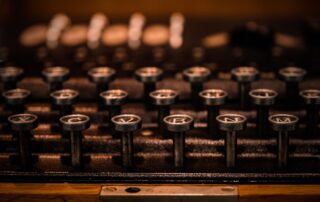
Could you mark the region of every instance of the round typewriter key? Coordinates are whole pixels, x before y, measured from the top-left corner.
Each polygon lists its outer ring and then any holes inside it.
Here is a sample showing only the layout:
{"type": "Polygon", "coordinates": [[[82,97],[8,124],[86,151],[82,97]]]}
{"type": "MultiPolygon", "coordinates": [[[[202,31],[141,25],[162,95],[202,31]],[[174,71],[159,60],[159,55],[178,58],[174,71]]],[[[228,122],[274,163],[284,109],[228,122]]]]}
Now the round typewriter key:
{"type": "Polygon", "coordinates": [[[15,89],[16,87],[16,83],[22,79],[24,75],[24,70],[20,68],[16,67],[4,67],[0,68],[0,80],[3,84],[3,89],[6,90],[15,89]]]}
{"type": "MultiPolygon", "coordinates": [[[[111,118],[117,115],[121,114],[121,109],[123,104],[124,105],[127,101],[128,97],[128,93],[126,91],[119,89],[115,89],[111,90],[105,91],[101,93],[100,92],[100,96],[103,101],[104,105],[107,106],[108,112],[108,123],[110,127],[111,122],[111,118]]],[[[112,134],[114,136],[116,135],[113,131],[112,134]]]]}
{"type": "Polygon", "coordinates": [[[289,136],[288,132],[296,129],[296,126],[299,120],[296,116],[288,114],[274,114],[276,115],[269,116],[269,122],[270,122],[273,129],[274,130],[278,132],[278,160],[278,167],[280,168],[284,168],[287,166],[288,158],[288,154],[289,136]]]}
{"type": "Polygon", "coordinates": [[[303,99],[306,106],[306,127],[307,135],[310,137],[316,137],[318,133],[319,114],[320,98],[320,90],[314,89],[308,89],[300,92],[300,95],[303,99]]]}
{"type": "Polygon", "coordinates": [[[175,103],[178,98],[178,94],[176,91],[169,89],[160,89],[150,93],[150,96],[154,105],[156,105],[158,108],[158,126],[160,130],[160,132],[164,138],[168,138],[168,135],[166,130],[165,129],[163,121],[164,117],[170,115],[170,106],[175,103]]]}
{"type": "Polygon", "coordinates": [[[29,97],[30,97],[31,93],[29,90],[23,89],[11,89],[13,90],[9,90],[2,93],[2,95],[5,99],[6,104],[7,104],[14,114],[15,113],[22,113],[24,110],[24,105],[29,97]]]}
{"type": "Polygon", "coordinates": [[[51,92],[62,89],[63,83],[64,82],[69,79],[70,71],[66,67],[62,67],[56,66],[58,67],[50,67],[46,68],[42,71],[42,75],[45,81],[49,83],[49,88],[50,92],[51,92]]]}
{"type": "Polygon", "coordinates": [[[121,144],[122,164],[124,167],[128,168],[132,167],[134,163],[133,160],[134,145],[133,144],[133,132],[138,130],[140,129],[142,125],[142,121],[140,117],[136,115],[130,114],[121,114],[123,115],[118,115],[112,118],[112,121],[114,125],[116,131],[117,131],[122,133],[121,144]]]}
{"type": "Polygon", "coordinates": [[[301,82],[305,77],[307,73],[304,69],[297,67],[287,67],[279,70],[279,75],[280,79],[286,82],[286,88],[287,100],[291,102],[295,102],[293,100],[298,98],[299,92],[299,82],[301,82]]]}
{"type": "Polygon", "coordinates": [[[204,90],[199,93],[199,95],[202,99],[202,103],[207,106],[207,126],[209,134],[213,136],[211,137],[218,138],[219,136],[219,130],[218,123],[216,119],[220,112],[220,106],[224,104],[225,104],[226,100],[227,100],[228,94],[226,91],[219,89],[207,89],[209,90],[204,90]]]}
{"type": "Polygon", "coordinates": [[[163,72],[160,68],[154,67],[144,67],[135,71],[135,77],[136,79],[144,84],[144,98],[146,102],[146,105],[147,109],[151,109],[152,107],[151,103],[152,103],[151,99],[149,96],[150,93],[156,89],[156,82],[161,81],[163,76],[163,72]]]}
{"type": "Polygon", "coordinates": [[[210,77],[211,73],[211,72],[208,68],[199,66],[195,66],[197,67],[191,67],[183,71],[183,76],[184,80],[189,82],[191,86],[191,96],[192,102],[195,108],[198,109],[201,107],[201,99],[199,95],[200,91],[202,91],[203,87],[203,82],[208,81],[210,77]]]}
{"type": "Polygon", "coordinates": [[[216,117],[217,121],[218,121],[220,130],[225,131],[226,133],[225,140],[226,152],[225,157],[226,155],[226,164],[227,168],[234,168],[236,165],[236,158],[237,138],[237,131],[240,131],[245,129],[247,120],[244,116],[237,114],[223,114],[225,115],[220,115],[216,117]]]}
{"type": "Polygon", "coordinates": [[[174,163],[175,167],[180,168],[184,166],[185,156],[185,132],[190,130],[193,128],[194,124],[194,119],[190,116],[182,114],[175,114],[177,115],[172,115],[166,116],[163,120],[167,130],[173,133],[174,135],[173,141],[174,151],[173,150],[174,158],[174,163]]]}
{"type": "Polygon", "coordinates": [[[97,68],[90,69],[88,72],[88,77],[90,81],[96,84],[97,93],[99,94],[104,91],[108,90],[109,86],[109,83],[113,81],[115,78],[116,74],[116,70],[112,68],[108,67],[95,67],[97,68]]]}
{"type": "Polygon", "coordinates": [[[63,90],[58,90],[51,93],[50,96],[52,99],[54,104],[60,107],[60,116],[64,116],[68,114],[72,113],[72,105],[73,105],[77,102],[79,98],[79,92],[71,89],[61,89],[63,90]]]}
{"type": "Polygon", "coordinates": [[[71,162],[73,167],[81,167],[83,164],[82,144],[82,140],[83,136],[82,131],[88,129],[90,126],[90,119],[88,116],[79,114],[74,114],[70,115],[64,116],[60,118],[60,122],[62,125],[62,129],[65,131],[69,132],[71,139],[70,137],[71,149],[71,162]]]}
{"type": "Polygon", "coordinates": [[[248,93],[251,98],[251,102],[256,105],[257,109],[256,116],[256,127],[257,135],[260,137],[267,137],[269,130],[268,120],[269,114],[269,107],[274,104],[276,96],[278,95],[276,91],[269,89],[254,89],[256,90],[252,90],[248,93]]]}
{"type": "Polygon", "coordinates": [[[240,108],[245,110],[249,108],[249,96],[248,94],[251,89],[251,83],[259,78],[259,72],[256,68],[252,67],[238,67],[231,70],[232,79],[238,82],[238,93],[240,100],[240,108]]]}
{"type": "Polygon", "coordinates": [[[31,132],[32,130],[38,126],[38,119],[36,115],[30,114],[17,114],[9,117],[8,120],[11,126],[12,130],[16,133],[19,143],[19,147],[20,163],[23,169],[29,168],[32,164],[32,155],[30,146],[31,132]]]}

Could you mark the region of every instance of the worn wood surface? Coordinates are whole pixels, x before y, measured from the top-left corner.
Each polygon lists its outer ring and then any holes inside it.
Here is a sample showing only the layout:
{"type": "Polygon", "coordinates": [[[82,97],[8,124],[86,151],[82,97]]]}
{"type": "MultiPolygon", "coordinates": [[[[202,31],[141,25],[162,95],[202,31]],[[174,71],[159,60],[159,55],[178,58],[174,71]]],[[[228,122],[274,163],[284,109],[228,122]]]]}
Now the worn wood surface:
{"type": "MultiPolygon", "coordinates": [[[[58,183],[49,183],[51,184],[40,183],[36,184],[32,183],[0,183],[0,202],[18,202],[22,201],[33,202],[43,201],[44,202],[62,202],[64,201],[73,202],[77,201],[82,202],[95,202],[99,201],[99,194],[102,184],[80,184],[58,183]]],[[[239,202],[246,202],[252,201],[259,202],[273,202],[277,201],[284,202],[290,202],[303,201],[313,202],[320,201],[320,185],[237,185],[239,188],[239,202]]]]}

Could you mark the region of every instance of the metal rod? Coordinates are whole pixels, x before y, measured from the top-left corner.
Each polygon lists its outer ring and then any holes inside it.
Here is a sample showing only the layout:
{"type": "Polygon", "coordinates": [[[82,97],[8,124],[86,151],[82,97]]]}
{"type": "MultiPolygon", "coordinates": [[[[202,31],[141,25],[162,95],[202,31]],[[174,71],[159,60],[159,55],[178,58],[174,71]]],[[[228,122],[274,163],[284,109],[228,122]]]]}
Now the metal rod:
{"type": "Polygon", "coordinates": [[[184,166],[185,154],[185,134],[182,132],[178,133],[176,133],[175,132],[173,141],[174,147],[174,163],[175,167],[176,167],[180,168],[184,166]]]}
{"type": "Polygon", "coordinates": [[[257,112],[256,125],[256,129],[258,137],[264,138],[262,137],[267,137],[269,133],[269,123],[268,119],[269,113],[269,107],[267,106],[257,106],[257,112]]]}
{"type": "Polygon", "coordinates": [[[238,90],[240,101],[240,107],[242,110],[246,110],[249,109],[250,98],[249,97],[249,92],[251,89],[251,83],[249,82],[240,82],[238,85],[238,90]]]}
{"type": "Polygon", "coordinates": [[[165,138],[169,138],[169,136],[168,131],[167,131],[163,122],[163,120],[166,116],[170,115],[170,106],[159,106],[158,111],[158,125],[160,132],[164,139],[165,138]]]}
{"type": "Polygon", "coordinates": [[[80,167],[83,165],[82,148],[82,132],[78,131],[70,131],[70,133],[71,139],[70,137],[71,143],[71,158],[72,166],[75,167],[80,167]]]}
{"type": "Polygon", "coordinates": [[[133,134],[130,132],[124,132],[122,135],[121,141],[122,149],[122,165],[127,168],[129,168],[133,166],[133,149],[134,151],[133,144],[133,134]]]}
{"type": "Polygon", "coordinates": [[[288,156],[288,143],[289,145],[288,132],[286,131],[280,131],[278,135],[278,167],[281,168],[285,168],[287,166],[288,156]]]}
{"type": "Polygon", "coordinates": [[[23,168],[27,168],[31,166],[31,162],[32,158],[31,158],[30,143],[31,134],[30,131],[18,131],[19,149],[20,161],[22,169],[23,168]]]}
{"type": "Polygon", "coordinates": [[[214,138],[219,138],[219,135],[220,131],[218,125],[218,121],[216,119],[220,112],[220,107],[218,106],[208,106],[207,124],[208,129],[208,133],[214,138]]]}
{"type": "Polygon", "coordinates": [[[294,104],[297,103],[295,99],[297,99],[299,95],[299,87],[297,82],[287,82],[286,85],[286,90],[287,100],[288,100],[290,104],[294,104]]]}
{"type": "Polygon", "coordinates": [[[234,168],[236,164],[236,147],[237,141],[236,132],[234,131],[231,131],[227,132],[225,141],[226,149],[226,164],[227,168],[234,168]]]}
{"type": "Polygon", "coordinates": [[[153,82],[148,82],[144,83],[144,99],[146,103],[146,105],[145,103],[146,109],[154,109],[154,104],[153,106],[152,101],[149,95],[150,93],[156,89],[156,84],[153,82]]]}
{"type": "Polygon", "coordinates": [[[199,91],[200,93],[203,89],[203,84],[199,82],[192,82],[191,85],[191,97],[192,103],[196,110],[197,109],[201,109],[202,105],[201,103],[202,103],[201,97],[199,95],[199,91]]]}
{"type": "Polygon", "coordinates": [[[307,135],[310,137],[316,137],[318,132],[319,114],[319,107],[317,105],[311,104],[312,105],[307,105],[306,112],[306,125],[307,135]]]}

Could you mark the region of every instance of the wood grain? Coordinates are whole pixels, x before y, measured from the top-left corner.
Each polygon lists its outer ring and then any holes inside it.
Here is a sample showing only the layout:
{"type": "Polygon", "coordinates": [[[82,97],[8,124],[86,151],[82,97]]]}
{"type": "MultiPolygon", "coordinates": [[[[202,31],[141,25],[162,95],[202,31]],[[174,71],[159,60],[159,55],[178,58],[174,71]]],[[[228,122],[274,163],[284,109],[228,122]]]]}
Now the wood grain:
{"type": "MultiPolygon", "coordinates": [[[[35,202],[42,201],[47,202],[58,202],[62,201],[75,202],[77,201],[82,202],[99,202],[99,194],[102,184],[80,184],[58,183],[0,183],[0,202],[21,202],[19,201],[35,202]]],[[[238,185],[239,191],[239,202],[246,202],[252,201],[259,202],[273,202],[277,201],[284,202],[294,202],[298,201],[313,202],[320,201],[320,185],[238,185]]]]}

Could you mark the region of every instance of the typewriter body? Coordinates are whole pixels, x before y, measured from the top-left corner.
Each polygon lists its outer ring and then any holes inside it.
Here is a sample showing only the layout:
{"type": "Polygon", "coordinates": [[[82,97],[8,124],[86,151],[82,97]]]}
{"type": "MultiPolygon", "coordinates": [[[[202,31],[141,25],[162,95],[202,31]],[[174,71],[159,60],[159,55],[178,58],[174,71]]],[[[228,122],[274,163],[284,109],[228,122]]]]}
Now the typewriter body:
{"type": "MultiPolygon", "coordinates": [[[[141,5],[130,1],[42,1],[25,1],[1,1],[1,8],[3,15],[1,19],[0,58],[1,101],[0,106],[0,182],[5,183],[112,183],[147,184],[216,184],[220,185],[259,184],[318,184],[320,180],[320,135],[319,126],[320,84],[320,32],[319,3],[315,1],[279,1],[267,2],[250,0],[243,3],[214,1],[185,2],[179,1],[140,1],[141,5]]],[[[134,186],[127,193],[140,192],[134,186]]],[[[171,188],[180,194],[180,188],[171,188]]],[[[106,193],[113,189],[106,187],[106,193]]]]}

